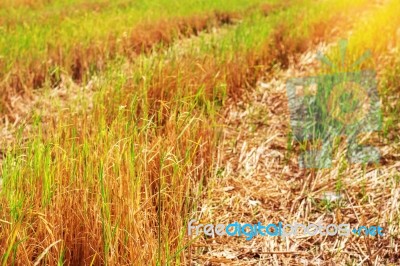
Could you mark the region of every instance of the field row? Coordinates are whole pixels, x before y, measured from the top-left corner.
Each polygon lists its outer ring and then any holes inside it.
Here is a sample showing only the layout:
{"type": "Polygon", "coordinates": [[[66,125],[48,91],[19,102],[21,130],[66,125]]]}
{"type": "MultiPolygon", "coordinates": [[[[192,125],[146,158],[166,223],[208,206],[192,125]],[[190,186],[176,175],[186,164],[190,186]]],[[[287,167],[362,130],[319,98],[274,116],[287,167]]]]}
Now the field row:
{"type": "MultiPolygon", "coordinates": [[[[186,235],[186,225],[190,213],[197,208],[201,195],[214,171],[213,166],[219,136],[218,113],[227,97],[238,99],[244,90],[252,88],[267,69],[287,66],[291,55],[305,51],[317,42],[330,40],[354,25],[348,17],[369,5],[367,0],[347,1],[330,0],[319,2],[309,0],[289,1],[284,6],[276,1],[222,1],[196,1],[189,4],[176,1],[137,1],[133,4],[104,1],[104,7],[88,4],[88,10],[72,11],[88,1],[54,1],[50,4],[16,5],[11,11],[2,7],[0,13],[7,14],[1,19],[0,56],[3,103],[3,113],[9,113],[5,121],[15,121],[11,142],[2,146],[0,209],[0,251],[2,263],[28,264],[35,261],[41,264],[99,265],[103,264],[114,265],[129,264],[145,265],[186,264],[186,250],[189,245],[186,235]],[[11,100],[17,92],[38,100],[24,117],[14,116],[11,100]]],[[[379,24],[372,34],[378,35],[379,24]]],[[[382,38],[382,46],[390,41],[382,38]]]]}

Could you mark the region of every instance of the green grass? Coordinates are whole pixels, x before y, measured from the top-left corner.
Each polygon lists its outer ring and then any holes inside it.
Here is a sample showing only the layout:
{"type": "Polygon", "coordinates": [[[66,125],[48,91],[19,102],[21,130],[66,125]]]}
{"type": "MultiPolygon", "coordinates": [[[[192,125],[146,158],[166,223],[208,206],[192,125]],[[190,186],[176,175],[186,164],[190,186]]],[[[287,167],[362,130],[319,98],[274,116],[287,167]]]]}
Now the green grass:
{"type": "Polygon", "coordinates": [[[16,8],[0,8],[0,15],[2,19],[0,43],[0,54],[7,70],[17,61],[22,60],[27,65],[37,60],[44,62],[48,59],[48,51],[55,48],[60,50],[65,57],[75,47],[79,45],[85,46],[98,42],[107,47],[107,38],[111,36],[128,37],[137,24],[143,22],[154,22],[171,18],[204,14],[215,11],[225,11],[229,12],[241,10],[262,3],[260,0],[245,1],[241,0],[229,1],[224,0],[216,1],[192,1],[188,2],[176,1],[141,1],[130,2],[118,0],[120,1],[101,1],[107,6],[96,12],[90,8],[81,10],[78,8],[84,4],[88,5],[88,1],[53,1],[39,9],[31,8],[24,6],[16,8]]]}

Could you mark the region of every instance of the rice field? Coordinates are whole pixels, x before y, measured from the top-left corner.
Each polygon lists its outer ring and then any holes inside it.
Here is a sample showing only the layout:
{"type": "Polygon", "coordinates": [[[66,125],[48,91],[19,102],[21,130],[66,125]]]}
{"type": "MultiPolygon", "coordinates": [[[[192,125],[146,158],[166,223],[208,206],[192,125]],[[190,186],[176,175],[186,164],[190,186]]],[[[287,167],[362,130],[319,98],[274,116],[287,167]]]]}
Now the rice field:
{"type": "MultiPolygon", "coordinates": [[[[0,5],[0,265],[399,265],[400,191],[400,122],[398,114],[400,107],[400,3],[396,0],[322,0],[235,0],[231,1],[99,0],[4,0],[0,5]],[[377,147],[381,156],[376,163],[349,163],[345,136],[337,136],[331,145],[332,162],[329,168],[301,168],[299,155],[310,149],[320,149],[323,144],[296,140],[286,88],[288,79],[357,72],[374,69],[382,119],[379,130],[359,134],[357,142],[377,147]],[[278,238],[256,237],[249,242],[242,237],[209,237],[203,234],[193,237],[188,234],[188,225],[191,218],[206,224],[241,222],[299,222],[348,223],[353,226],[378,225],[384,227],[385,236],[328,236],[278,238]]],[[[321,95],[328,92],[323,83],[321,95]]]]}

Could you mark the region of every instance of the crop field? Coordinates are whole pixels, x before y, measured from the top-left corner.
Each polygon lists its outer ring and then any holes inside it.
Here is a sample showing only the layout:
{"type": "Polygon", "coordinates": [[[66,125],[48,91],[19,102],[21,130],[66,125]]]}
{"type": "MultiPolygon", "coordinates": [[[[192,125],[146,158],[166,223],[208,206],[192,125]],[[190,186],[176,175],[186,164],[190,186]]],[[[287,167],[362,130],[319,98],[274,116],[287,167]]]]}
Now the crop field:
{"type": "Polygon", "coordinates": [[[0,5],[0,265],[400,265],[400,0],[193,0],[1,0],[0,5]],[[331,231],[310,235],[305,228],[289,236],[261,234],[258,226],[249,227],[237,235],[212,233],[206,225],[234,224],[302,224],[347,225],[351,228],[365,228],[344,236],[331,231]]]}

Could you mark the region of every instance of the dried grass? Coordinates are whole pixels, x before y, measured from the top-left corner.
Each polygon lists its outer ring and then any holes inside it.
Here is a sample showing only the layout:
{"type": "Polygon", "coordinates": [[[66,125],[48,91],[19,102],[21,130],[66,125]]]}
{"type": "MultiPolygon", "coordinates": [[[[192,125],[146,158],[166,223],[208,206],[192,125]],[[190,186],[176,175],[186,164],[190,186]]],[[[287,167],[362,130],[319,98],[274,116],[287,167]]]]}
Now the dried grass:
{"type": "Polygon", "coordinates": [[[290,134],[288,105],[286,93],[286,80],[293,77],[312,76],[317,72],[316,51],[327,50],[327,46],[323,44],[304,53],[297,58],[285,54],[286,70],[276,68],[267,73],[255,89],[245,94],[240,101],[229,101],[220,122],[225,125],[216,168],[219,177],[212,180],[209,186],[210,192],[204,201],[201,210],[193,216],[203,223],[226,224],[236,221],[243,223],[290,223],[296,222],[306,224],[320,221],[324,224],[337,223],[348,223],[354,227],[364,225],[379,225],[385,228],[385,237],[348,237],[300,236],[287,238],[258,236],[250,241],[246,241],[243,237],[231,237],[203,238],[194,246],[192,258],[194,265],[356,265],[397,265],[399,261],[400,229],[398,218],[400,214],[399,197],[400,146],[398,142],[381,143],[379,148],[382,154],[381,166],[348,165],[346,161],[346,146],[344,142],[340,144],[334,157],[333,168],[324,170],[307,170],[299,168],[297,158],[299,147],[288,138],[290,134]]]}

